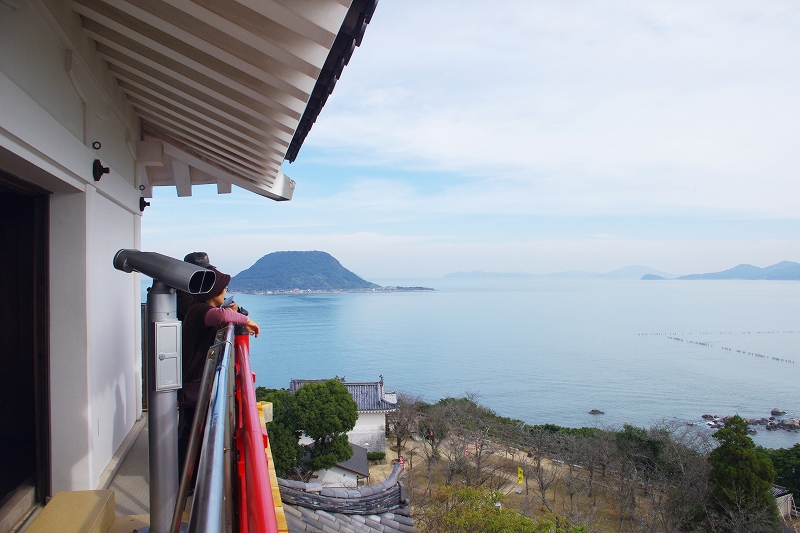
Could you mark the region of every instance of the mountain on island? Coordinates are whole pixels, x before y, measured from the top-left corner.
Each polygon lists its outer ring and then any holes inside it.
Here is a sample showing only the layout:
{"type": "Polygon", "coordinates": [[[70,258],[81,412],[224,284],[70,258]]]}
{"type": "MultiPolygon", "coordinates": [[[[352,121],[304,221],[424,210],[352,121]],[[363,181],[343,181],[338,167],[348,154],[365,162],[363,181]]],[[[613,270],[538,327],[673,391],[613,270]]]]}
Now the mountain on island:
{"type": "Polygon", "coordinates": [[[366,281],[344,267],[328,253],[319,251],[282,251],[268,254],[262,257],[247,269],[232,277],[229,286],[232,292],[249,293],[304,291],[350,291],[380,289],[379,285],[366,281]]]}
{"type": "Polygon", "coordinates": [[[633,265],[618,269],[613,271],[598,275],[599,277],[610,278],[616,278],[639,279],[645,276],[673,277],[672,274],[661,272],[646,266],[638,265],[633,265]]]}
{"type": "Polygon", "coordinates": [[[747,264],[742,264],[724,271],[712,273],[685,275],[678,277],[679,280],[792,280],[800,280],[800,263],[787,261],[783,261],[774,265],[762,268],[747,264]]]}
{"type": "Polygon", "coordinates": [[[642,280],[662,280],[666,279],[689,280],[800,280],[800,263],[787,261],[783,261],[774,265],[762,268],[747,264],[742,264],[724,271],[712,273],[686,275],[675,278],[670,278],[657,275],[648,274],[641,277],[642,280]]]}

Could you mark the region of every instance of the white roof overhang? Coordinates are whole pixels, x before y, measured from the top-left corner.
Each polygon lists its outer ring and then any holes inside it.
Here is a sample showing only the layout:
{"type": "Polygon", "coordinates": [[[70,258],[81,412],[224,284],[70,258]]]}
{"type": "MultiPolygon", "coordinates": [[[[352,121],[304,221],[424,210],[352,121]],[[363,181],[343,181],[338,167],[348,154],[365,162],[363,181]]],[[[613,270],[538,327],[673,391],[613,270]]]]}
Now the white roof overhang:
{"type": "Polygon", "coordinates": [[[230,192],[232,184],[274,200],[291,200],[295,183],[280,170],[284,159],[292,161],[361,37],[378,0],[69,0],[66,5],[79,16],[84,33],[90,37],[140,123],[142,134],[135,147],[140,170],[137,180],[143,196],[150,197],[154,186],[175,186],[179,196],[190,196],[193,185],[216,184],[219,193],[230,192]]]}

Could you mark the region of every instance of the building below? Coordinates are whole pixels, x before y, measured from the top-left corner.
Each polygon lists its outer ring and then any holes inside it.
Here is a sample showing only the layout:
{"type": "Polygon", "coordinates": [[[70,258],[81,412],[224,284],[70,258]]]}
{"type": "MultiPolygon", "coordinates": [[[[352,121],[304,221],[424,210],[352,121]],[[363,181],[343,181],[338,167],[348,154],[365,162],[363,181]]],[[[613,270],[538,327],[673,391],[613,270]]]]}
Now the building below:
{"type": "MultiPolygon", "coordinates": [[[[367,452],[365,448],[349,443],[353,453],[350,459],[340,462],[328,469],[315,472],[315,477],[318,483],[326,487],[336,487],[355,488],[368,485],[370,476],[367,452]]],[[[313,443],[309,446],[313,447],[313,443]]]]}
{"type": "MultiPolygon", "coordinates": [[[[353,444],[366,448],[368,452],[385,452],[386,424],[386,414],[397,410],[397,396],[395,391],[387,392],[384,387],[384,379],[382,375],[378,382],[346,382],[345,377],[337,377],[332,379],[337,379],[347,388],[357,405],[358,418],[355,426],[348,434],[348,440],[353,444]]],[[[312,380],[292,379],[290,383],[290,390],[293,394],[306,383],[326,381],[328,380],[312,380]]]]}

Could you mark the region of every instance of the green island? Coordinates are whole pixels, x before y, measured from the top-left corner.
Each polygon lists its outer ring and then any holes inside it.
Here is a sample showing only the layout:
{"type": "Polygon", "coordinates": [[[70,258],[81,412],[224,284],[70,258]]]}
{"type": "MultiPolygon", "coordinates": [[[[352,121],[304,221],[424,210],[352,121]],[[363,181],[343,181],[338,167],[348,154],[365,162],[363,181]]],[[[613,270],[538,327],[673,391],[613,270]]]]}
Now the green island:
{"type": "Polygon", "coordinates": [[[421,287],[381,286],[363,279],[341,265],[341,263],[328,253],[320,251],[282,251],[268,254],[262,257],[250,267],[232,277],[229,286],[229,290],[236,293],[257,294],[333,293],[338,292],[388,292],[433,291],[433,288],[421,287]]]}

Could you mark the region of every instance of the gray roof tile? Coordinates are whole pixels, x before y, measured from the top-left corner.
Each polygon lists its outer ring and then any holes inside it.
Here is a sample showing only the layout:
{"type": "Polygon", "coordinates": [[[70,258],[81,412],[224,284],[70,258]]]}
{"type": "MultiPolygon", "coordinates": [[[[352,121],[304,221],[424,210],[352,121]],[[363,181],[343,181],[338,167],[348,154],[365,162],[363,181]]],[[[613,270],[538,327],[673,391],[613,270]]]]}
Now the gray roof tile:
{"type": "Polygon", "coordinates": [[[386,480],[367,489],[354,489],[346,490],[324,489],[323,493],[309,492],[300,489],[297,485],[308,486],[305,484],[292,483],[279,478],[279,482],[289,533],[418,533],[413,523],[407,501],[401,496],[404,492],[402,484],[399,480],[400,466],[396,464],[392,473],[386,480]]]}
{"type": "Polygon", "coordinates": [[[786,495],[786,494],[790,494],[792,492],[790,490],[784,487],[777,485],[773,484],[771,487],[771,492],[773,496],[775,498],[786,495]]]}
{"type": "MultiPolygon", "coordinates": [[[[376,382],[347,382],[342,378],[335,378],[342,382],[347,388],[357,405],[359,412],[380,412],[393,411],[397,409],[396,393],[393,391],[387,393],[384,389],[383,380],[376,382]]],[[[292,379],[290,383],[290,391],[294,394],[304,383],[326,381],[328,380],[312,380],[292,379]]]]}

